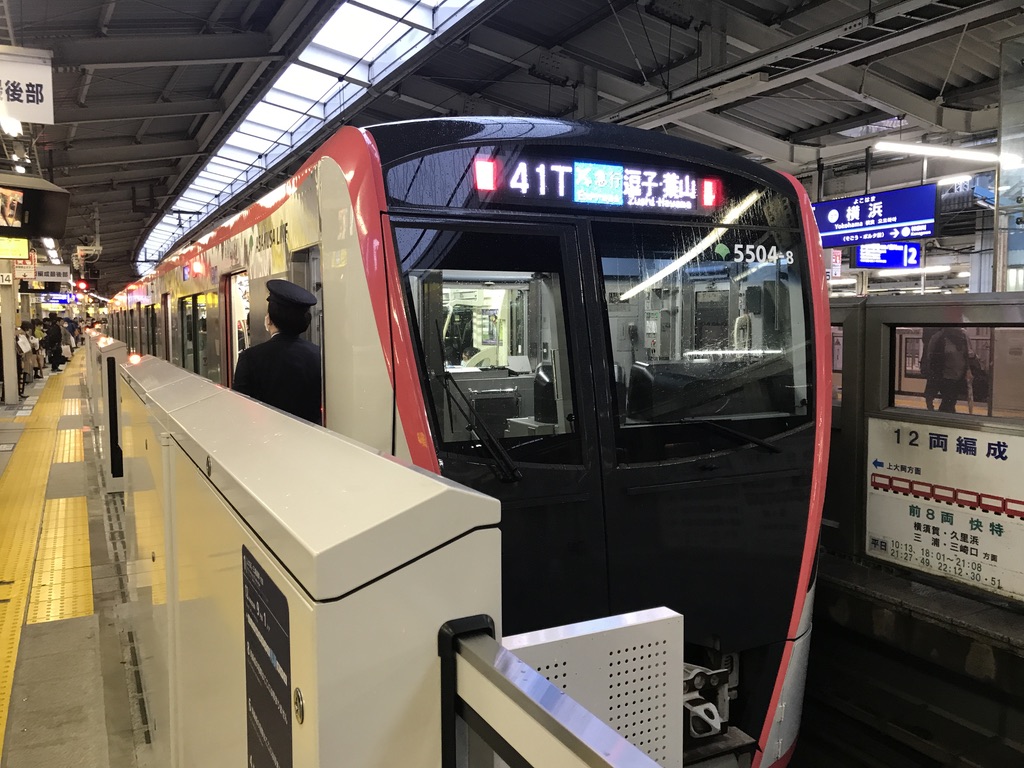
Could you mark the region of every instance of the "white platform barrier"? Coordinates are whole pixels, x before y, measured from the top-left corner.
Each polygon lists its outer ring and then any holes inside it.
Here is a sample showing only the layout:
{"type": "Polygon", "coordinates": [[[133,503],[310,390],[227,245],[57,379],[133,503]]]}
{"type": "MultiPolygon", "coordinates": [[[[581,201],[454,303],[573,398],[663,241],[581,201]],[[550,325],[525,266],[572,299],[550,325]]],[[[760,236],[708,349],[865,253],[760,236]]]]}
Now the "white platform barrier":
{"type": "Polygon", "coordinates": [[[127,501],[140,531],[161,543],[148,554],[141,546],[133,570],[137,584],[151,584],[153,613],[161,613],[160,594],[166,595],[166,618],[151,622],[166,637],[149,639],[147,677],[155,752],[176,766],[334,766],[440,766],[440,673],[436,639],[439,626],[453,616],[483,613],[500,616],[498,502],[432,475],[409,468],[332,433],[274,411],[156,359],[145,358],[138,365],[122,367],[122,397],[131,437],[126,437],[127,501]]]}
{"type": "MultiPolygon", "coordinates": [[[[590,697],[609,711],[598,718],[568,694],[588,691],[590,665],[573,665],[574,691],[500,646],[500,509],[497,501],[271,409],[152,357],[120,367],[129,565],[136,637],[142,660],[155,766],[187,767],[316,768],[323,766],[438,768],[495,764],[495,753],[518,766],[656,768],[651,757],[673,753],[674,745],[638,749],[616,725],[615,703],[590,697]]],[[[550,631],[604,654],[613,645],[652,643],[652,659],[642,662],[648,674],[665,676],[664,688],[680,686],[682,618],[661,609],[550,631]]],[[[564,645],[528,648],[553,638],[550,632],[516,640],[525,653],[559,651],[564,645]]],[[[682,717],[666,703],[664,720],[673,721],[681,743],[682,717]]],[[[608,670],[599,665],[597,687],[605,686],[608,670]]],[[[618,678],[630,691],[637,681],[618,678]]]]}
{"type": "Polygon", "coordinates": [[[86,374],[85,381],[88,402],[97,431],[97,443],[105,488],[109,492],[121,491],[123,487],[123,466],[122,429],[118,388],[118,367],[127,362],[128,350],[124,342],[96,333],[83,333],[86,359],[86,374]]]}

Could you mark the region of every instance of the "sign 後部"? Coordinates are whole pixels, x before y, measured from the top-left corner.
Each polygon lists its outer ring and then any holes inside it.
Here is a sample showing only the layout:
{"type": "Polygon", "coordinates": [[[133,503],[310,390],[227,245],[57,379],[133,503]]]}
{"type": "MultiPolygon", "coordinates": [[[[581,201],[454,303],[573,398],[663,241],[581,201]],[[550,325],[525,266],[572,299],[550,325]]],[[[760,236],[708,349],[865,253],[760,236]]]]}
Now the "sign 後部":
{"type": "Polygon", "coordinates": [[[6,47],[0,56],[0,113],[24,122],[47,124],[54,124],[53,104],[52,63],[52,51],[37,49],[17,49],[6,47]]]}
{"type": "Polygon", "coordinates": [[[934,234],[936,203],[936,185],[931,184],[914,187],[866,194],[813,204],[814,212],[824,248],[921,238],[934,234]]]}

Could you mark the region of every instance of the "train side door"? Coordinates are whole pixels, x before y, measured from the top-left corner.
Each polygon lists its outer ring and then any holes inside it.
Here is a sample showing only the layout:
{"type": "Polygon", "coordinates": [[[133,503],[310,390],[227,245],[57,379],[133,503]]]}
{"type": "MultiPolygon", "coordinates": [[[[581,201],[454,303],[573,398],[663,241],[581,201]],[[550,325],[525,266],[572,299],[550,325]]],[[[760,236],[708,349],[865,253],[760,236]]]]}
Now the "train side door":
{"type": "Polygon", "coordinates": [[[228,275],[224,280],[224,291],[227,299],[225,312],[228,356],[226,363],[226,381],[230,387],[239,354],[250,346],[250,307],[249,278],[247,272],[239,272],[228,275]]]}
{"type": "Polygon", "coordinates": [[[172,346],[171,323],[171,314],[172,310],[170,293],[164,293],[161,297],[161,303],[160,307],[161,315],[161,330],[158,339],[158,353],[165,361],[171,361],[172,346]]]}
{"type": "Polygon", "coordinates": [[[420,378],[443,475],[502,501],[503,632],[514,633],[604,616],[608,611],[604,518],[599,476],[588,336],[583,316],[577,243],[570,229],[505,223],[407,224],[392,220],[420,378]]]}
{"type": "MultiPolygon", "coordinates": [[[[291,280],[309,291],[317,298],[317,304],[311,308],[312,319],[309,328],[303,337],[323,349],[325,333],[323,303],[323,288],[320,249],[318,245],[296,251],[292,254],[291,269],[291,280]]],[[[327,385],[327,375],[324,356],[321,352],[321,366],[322,402],[326,402],[324,395],[327,385]]]]}

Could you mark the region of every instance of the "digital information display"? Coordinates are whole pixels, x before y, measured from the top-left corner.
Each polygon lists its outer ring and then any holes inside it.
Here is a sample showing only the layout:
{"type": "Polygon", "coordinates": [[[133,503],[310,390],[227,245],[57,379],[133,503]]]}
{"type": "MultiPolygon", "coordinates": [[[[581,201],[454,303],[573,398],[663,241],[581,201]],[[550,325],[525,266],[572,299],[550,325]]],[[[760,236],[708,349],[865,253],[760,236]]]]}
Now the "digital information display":
{"type": "Polygon", "coordinates": [[[660,210],[707,215],[717,210],[725,201],[722,181],[718,178],[700,176],[691,169],[605,163],[580,160],[520,160],[506,164],[500,159],[478,159],[474,161],[474,186],[478,193],[491,199],[507,202],[521,201],[617,207],[629,210],[660,210]]]}
{"type": "Polygon", "coordinates": [[[852,266],[853,268],[870,269],[905,268],[912,269],[922,267],[921,248],[917,243],[880,243],[864,244],[857,247],[852,266]]]}
{"type": "Polygon", "coordinates": [[[914,187],[868,194],[818,203],[812,205],[824,248],[928,237],[934,233],[936,209],[936,185],[931,184],[914,187]]]}

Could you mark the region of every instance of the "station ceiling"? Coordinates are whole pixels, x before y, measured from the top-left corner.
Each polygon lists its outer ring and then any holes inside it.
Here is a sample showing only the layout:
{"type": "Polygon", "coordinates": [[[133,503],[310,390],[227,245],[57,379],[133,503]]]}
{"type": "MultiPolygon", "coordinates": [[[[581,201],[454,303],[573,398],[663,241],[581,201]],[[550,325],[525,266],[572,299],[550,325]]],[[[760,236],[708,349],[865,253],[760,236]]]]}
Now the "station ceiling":
{"type": "MultiPolygon", "coordinates": [[[[338,127],[442,115],[541,115],[617,122],[694,138],[809,177],[821,159],[828,167],[826,196],[863,184],[864,150],[882,138],[980,144],[993,141],[997,132],[1001,41],[1024,33],[1020,0],[518,0],[65,0],[0,0],[0,43],[53,51],[55,125],[30,125],[21,139],[3,138],[8,158],[17,140],[32,147],[32,170],[71,192],[71,214],[61,252],[67,262],[76,245],[102,244],[100,292],[116,292],[169,249],[280,184],[319,141],[338,127]]],[[[921,181],[920,158],[880,158],[877,172],[892,184],[921,181]]]]}

